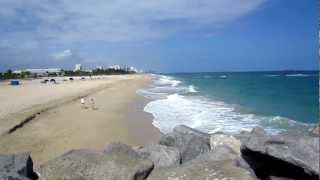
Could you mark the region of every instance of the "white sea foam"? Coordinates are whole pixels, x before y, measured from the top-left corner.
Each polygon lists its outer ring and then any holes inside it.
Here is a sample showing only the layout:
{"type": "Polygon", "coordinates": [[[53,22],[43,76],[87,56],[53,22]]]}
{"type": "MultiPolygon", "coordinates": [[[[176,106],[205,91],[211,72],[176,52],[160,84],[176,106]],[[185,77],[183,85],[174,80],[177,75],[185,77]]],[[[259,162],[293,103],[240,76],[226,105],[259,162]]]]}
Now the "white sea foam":
{"type": "MultiPolygon", "coordinates": [[[[140,92],[147,97],[151,95],[153,97],[153,101],[149,102],[144,109],[147,112],[151,113],[154,117],[153,124],[157,127],[164,133],[170,132],[175,126],[182,124],[210,133],[220,131],[228,133],[237,133],[243,130],[247,131],[257,126],[262,126],[270,133],[276,134],[289,128],[295,128],[297,129],[308,128],[306,124],[301,123],[279,116],[260,116],[253,114],[249,114],[238,112],[234,107],[234,106],[223,102],[210,100],[200,96],[186,96],[191,92],[198,89],[191,85],[187,86],[183,86],[182,82],[178,85],[172,88],[172,83],[167,83],[165,87],[163,84],[159,88],[156,84],[160,84],[157,82],[165,78],[160,76],[158,81],[156,80],[154,85],[140,92]]],[[[174,79],[170,77],[165,77],[169,81],[174,81],[174,79]]]]}
{"type": "Polygon", "coordinates": [[[279,77],[281,75],[273,74],[267,74],[263,76],[267,77],[279,77]]]}
{"type": "Polygon", "coordinates": [[[308,74],[286,74],[287,77],[307,77],[311,75],[308,74]]]}
{"type": "Polygon", "coordinates": [[[181,83],[181,81],[175,80],[172,78],[168,76],[166,76],[160,75],[158,81],[156,81],[156,84],[163,85],[172,85],[170,86],[174,87],[181,83]]]}
{"type": "Polygon", "coordinates": [[[196,86],[190,85],[189,84],[188,90],[190,93],[194,93],[198,92],[195,87],[196,86]]]}

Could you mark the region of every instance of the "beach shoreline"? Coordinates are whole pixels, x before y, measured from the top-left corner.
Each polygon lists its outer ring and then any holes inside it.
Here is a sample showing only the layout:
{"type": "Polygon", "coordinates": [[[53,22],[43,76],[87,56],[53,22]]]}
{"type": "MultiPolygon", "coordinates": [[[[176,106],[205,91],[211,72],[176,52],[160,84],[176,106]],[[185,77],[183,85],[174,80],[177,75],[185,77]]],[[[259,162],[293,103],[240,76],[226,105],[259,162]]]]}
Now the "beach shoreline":
{"type": "Polygon", "coordinates": [[[43,109],[29,122],[19,129],[11,133],[6,133],[0,137],[0,154],[9,154],[23,152],[27,151],[31,152],[36,167],[45,162],[73,149],[102,149],[108,144],[114,142],[126,143],[133,146],[141,146],[145,144],[157,141],[161,134],[159,130],[152,125],[152,115],[143,111],[143,107],[148,101],[135,92],[143,87],[152,80],[149,75],[128,75],[124,76],[117,76],[107,77],[108,80],[98,80],[100,85],[90,89],[102,88],[91,92],[89,87],[84,90],[90,92],[82,96],[75,92],[75,99],[60,103],[47,109],[43,109]],[[80,101],[81,97],[85,97],[87,104],[85,108],[81,106],[80,101]],[[94,99],[93,109],[90,100],[94,99]]]}
{"type": "Polygon", "coordinates": [[[152,124],[154,119],[153,115],[149,113],[144,111],[144,107],[151,101],[141,95],[137,94],[136,98],[128,105],[129,109],[128,108],[127,121],[128,129],[133,139],[131,146],[144,146],[145,144],[149,144],[158,141],[159,139],[163,134],[159,129],[152,124]],[[143,130],[140,129],[143,127],[143,130]]]}

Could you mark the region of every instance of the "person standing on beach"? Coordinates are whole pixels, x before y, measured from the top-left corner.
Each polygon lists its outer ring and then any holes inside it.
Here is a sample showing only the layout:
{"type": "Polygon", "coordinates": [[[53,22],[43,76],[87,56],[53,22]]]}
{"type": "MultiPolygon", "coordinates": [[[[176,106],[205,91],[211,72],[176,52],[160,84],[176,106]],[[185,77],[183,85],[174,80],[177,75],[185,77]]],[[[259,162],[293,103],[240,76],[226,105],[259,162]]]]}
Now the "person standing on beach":
{"type": "Polygon", "coordinates": [[[81,98],[80,102],[81,100],[81,108],[85,109],[86,108],[85,105],[85,99],[83,98],[81,98]]]}
{"type": "Polygon", "coordinates": [[[93,98],[90,99],[91,103],[91,108],[92,110],[96,110],[95,103],[95,102],[93,98]]]}

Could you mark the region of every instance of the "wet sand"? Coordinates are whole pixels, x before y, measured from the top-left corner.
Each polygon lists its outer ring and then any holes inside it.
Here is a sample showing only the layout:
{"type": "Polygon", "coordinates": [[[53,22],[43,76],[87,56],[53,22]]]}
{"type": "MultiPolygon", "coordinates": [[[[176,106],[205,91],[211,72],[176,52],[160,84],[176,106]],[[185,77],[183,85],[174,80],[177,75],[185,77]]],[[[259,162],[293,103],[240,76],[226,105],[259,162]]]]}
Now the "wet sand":
{"type": "Polygon", "coordinates": [[[87,108],[82,107],[79,99],[59,105],[58,106],[45,111],[38,115],[31,121],[12,133],[0,136],[0,153],[4,154],[30,151],[36,166],[46,161],[56,157],[72,149],[88,148],[91,149],[103,149],[108,143],[119,141],[134,146],[139,146],[157,140],[161,134],[159,130],[152,126],[152,115],[143,112],[143,105],[147,102],[143,98],[138,96],[136,91],[142,88],[150,81],[150,77],[145,75],[133,76],[129,79],[124,78],[120,81],[109,82],[108,86],[99,91],[95,91],[86,97],[86,104],[87,108]],[[91,97],[94,99],[94,109],[90,101],[91,97]]]}

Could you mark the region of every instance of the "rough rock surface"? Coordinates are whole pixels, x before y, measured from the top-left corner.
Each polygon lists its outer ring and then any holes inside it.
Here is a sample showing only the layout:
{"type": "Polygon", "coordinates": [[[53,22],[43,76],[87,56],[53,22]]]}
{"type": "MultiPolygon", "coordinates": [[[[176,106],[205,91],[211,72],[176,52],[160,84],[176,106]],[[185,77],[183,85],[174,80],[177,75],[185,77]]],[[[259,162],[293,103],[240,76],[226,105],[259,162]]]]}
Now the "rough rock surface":
{"type": "Polygon", "coordinates": [[[22,180],[37,179],[37,176],[33,170],[33,163],[29,153],[20,153],[22,154],[6,155],[0,155],[0,179],[7,180],[22,180]]]}
{"type": "Polygon", "coordinates": [[[208,134],[195,130],[183,125],[181,125],[174,128],[173,132],[169,133],[165,135],[160,139],[159,144],[167,146],[177,147],[181,154],[181,159],[182,163],[186,162],[193,159],[199,155],[210,151],[210,137],[208,134]]]}
{"type": "Polygon", "coordinates": [[[179,166],[165,168],[155,169],[150,175],[148,179],[153,180],[180,179],[178,180],[212,180],[221,179],[229,180],[233,179],[242,180],[247,180],[256,179],[255,175],[251,172],[241,166],[241,162],[246,163],[242,160],[240,160],[238,154],[230,148],[226,146],[218,146],[213,151],[203,154],[199,155],[197,158],[179,166]]]}
{"type": "Polygon", "coordinates": [[[231,148],[240,155],[241,154],[240,150],[241,144],[240,140],[239,140],[234,137],[230,135],[220,134],[212,134],[210,138],[210,144],[211,150],[213,150],[217,147],[223,145],[229,146],[231,148]]]}
{"type": "Polygon", "coordinates": [[[173,165],[179,165],[181,161],[181,158],[179,150],[177,148],[164,146],[165,145],[155,144],[151,144],[144,147],[140,148],[136,150],[142,158],[149,159],[154,162],[155,168],[172,166],[173,165]]]}
{"type": "Polygon", "coordinates": [[[112,145],[113,147],[109,147],[106,152],[89,150],[74,150],[67,153],[55,159],[48,162],[40,167],[40,173],[43,178],[47,180],[60,179],[68,180],[73,179],[78,179],[101,180],[99,179],[117,180],[121,179],[128,180],[141,180],[145,179],[153,168],[153,163],[149,160],[143,159],[131,154],[132,151],[125,146],[118,144],[119,146],[112,145]],[[120,148],[123,147],[124,149],[120,148]]]}
{"type": "Polygon", "coordinates": [[[132,157],[138,158],[140,157],[138,153],[129,146],[128,145],[117,142],[113,143],[112,143],[107,146],[103,151],[105,154],[106,152],[106,154],[115,152],[122,153],[126,154],[132,157]]]}
{"type": "Polygon", "coordinates": [[[259,178],[266,179],[266,177],[271,175],[296,179],[318,179],[319,173],[319,138],[314,137],[288,134],[272,135],[268,135],[260,130],[254,129],[248,138],[243,140],[241,148],[242,155],[246,159],[257,174],[259,178]]]}
{"type": "Polygon", "coordinates": [[[315,136],[320,137],[320,123],[318,123],[311,131],[311,135],[315,136]]]}

